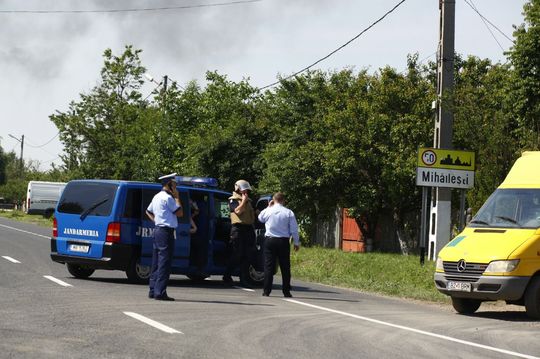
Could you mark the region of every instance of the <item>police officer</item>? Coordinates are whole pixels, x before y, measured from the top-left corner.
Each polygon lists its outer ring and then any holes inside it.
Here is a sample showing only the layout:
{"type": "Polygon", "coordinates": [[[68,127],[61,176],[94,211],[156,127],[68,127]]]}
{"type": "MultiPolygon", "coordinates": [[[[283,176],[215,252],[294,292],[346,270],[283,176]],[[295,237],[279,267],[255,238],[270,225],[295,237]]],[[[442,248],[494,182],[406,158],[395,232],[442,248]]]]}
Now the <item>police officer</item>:
{"type": "Polygon", "coordinates": [[[173,301],[175,300],[167,295],[166,289],[170,274],[174,249],[174,232],[178,225],[177,217],[183,217],[183,211],[182,206],[176,186],[177,184],[175,180],[176,173],[159,177],[163,187],[161,191],[154,196],[146,211],[147,216],[155,223],[153,246],[153,254],[151,272],[149,284],[149,298],[153,298],[157,300],[173,301]]]}
{"type": "Polygon", "coordinates": [[[255,212],[249,197],[249,192],[251,189],[249,182],[242,180],[238,180],[235,184],[234,191],[229,199],[229,206],[231,222],[230,243],[230,255],[228,264],[223,279],[224,283],[231,284],[232,280],[231,276],[232,272],[236,267],[240,266],[240,283],[242,286],[249,287],[248,279],[249,267],[249,250],[254,246],[255,240],[255,233],[253,225],[255,218],[255,212]]]}
{"type": "Polygon", "coordinates": [[[264,253],[265,263],[264,273],[265,271],[263,296],[269,296],[272,289],[274,269],[276,265],[276,259],[278,259],[282,275],[282,290],[285,297],[292,297],[290,292],[291,288],[290,253],[290,246],[289,241],[292,236],[295,251],[298,251],[300,245],[297,222],[294,213],[289,209],[284,206],[285,196],[280,191],[274,195],[267,208],[262,211],[258,216],[259,221],[265,224],[266,231],[265,234],[264,253]]]}

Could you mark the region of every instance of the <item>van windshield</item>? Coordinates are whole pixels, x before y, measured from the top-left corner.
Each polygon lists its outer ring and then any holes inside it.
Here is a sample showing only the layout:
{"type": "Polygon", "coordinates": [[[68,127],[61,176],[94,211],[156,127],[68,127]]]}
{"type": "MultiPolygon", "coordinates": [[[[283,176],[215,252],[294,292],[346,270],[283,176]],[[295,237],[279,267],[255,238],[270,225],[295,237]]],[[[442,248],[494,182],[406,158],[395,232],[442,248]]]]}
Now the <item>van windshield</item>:
{"type": "Polygon", "coordinates": [[[467,224],[471,227],[485,227],[526,228],[540,228],[540,189],[498,189],[491,195],[473,219],[467,224]]]}
{"type": "Polygon", "coordinates": [[[118,185],[117,184],[88,182],[74,182],[68,184],[63,192],[62,196],[58,205],[58,212],[72,214],[83,215],[106,216],[110,215],[118,185]]]}

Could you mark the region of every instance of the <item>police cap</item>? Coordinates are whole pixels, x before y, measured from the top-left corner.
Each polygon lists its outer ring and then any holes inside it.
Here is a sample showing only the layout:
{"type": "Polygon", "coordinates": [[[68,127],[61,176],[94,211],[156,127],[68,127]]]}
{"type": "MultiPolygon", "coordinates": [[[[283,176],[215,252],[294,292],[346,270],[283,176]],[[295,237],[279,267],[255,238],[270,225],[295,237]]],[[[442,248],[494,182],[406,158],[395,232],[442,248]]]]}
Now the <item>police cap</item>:
{"type": "Polygon", "coordinates": [[[172,174],[164,175],[162,176],[158,178],[158,179],[162,185],[164,185],[173,180],[175,180],[177,173],[170,173],[172,174]]]}

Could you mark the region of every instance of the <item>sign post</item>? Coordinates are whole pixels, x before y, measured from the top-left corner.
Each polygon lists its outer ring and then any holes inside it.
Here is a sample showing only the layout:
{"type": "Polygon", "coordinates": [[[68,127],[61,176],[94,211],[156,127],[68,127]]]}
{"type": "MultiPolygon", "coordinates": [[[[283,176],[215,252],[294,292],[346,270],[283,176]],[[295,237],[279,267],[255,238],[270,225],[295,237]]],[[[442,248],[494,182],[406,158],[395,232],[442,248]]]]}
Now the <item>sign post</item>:
{"type": "MultiPolygon", "coordinates": [[[[475,153],[471,151],[452,150],[429,148],[420,148],[418,154],[417,167],[416,186],[423,186],[422,197],[422,203],[420,245],[421,262],[423,265],[426,245],[428,215],[429,211],[427,197],[427,187],[448,188],[457,188],[462,190],[461,201],[461,210],[464,211],[465,203],[465,190],[474,187],[475,165],[475,153]]],[[[428,255],[429,259],[435,260],[440,250],[447,243],[440,243],[443,241],[438,241],[434,231],[430,235],[428,255]]],[[[464,226],[464,221],[461,220],[463,213],[460,216],[460,227],[464,226]]]]}

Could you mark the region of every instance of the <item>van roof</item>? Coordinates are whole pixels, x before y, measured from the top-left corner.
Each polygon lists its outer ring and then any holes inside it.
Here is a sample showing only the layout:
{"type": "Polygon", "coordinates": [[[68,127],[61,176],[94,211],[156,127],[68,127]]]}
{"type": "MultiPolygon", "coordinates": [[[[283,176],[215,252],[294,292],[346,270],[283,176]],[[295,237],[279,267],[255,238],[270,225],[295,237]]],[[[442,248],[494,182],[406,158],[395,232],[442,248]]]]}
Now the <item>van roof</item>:
{"type": "Polygon", "coordinates": [[[515,163],[499,188],[540,188],[540,151],[525,151],[522,155],[515,163]]]}
{"type": "MultiPolygon", "coordinates": [[[[100,183],[104,183],[122,185],[120,184],[129,185],[136,185],[153,186],[162,187],[161,183],[147,182],[138,181],[116,180],[94,179],[81,179],[77,180],[73,180],[69,182],[83,182],[100,183]]],[[[177,186],[184,189],[195,189],[200,191],[211,192],[215,192],[225,194],[230,194],[228,192],[215,188],[209,188],[205,187],[193,186],[181,184],[177,186]]]]}

